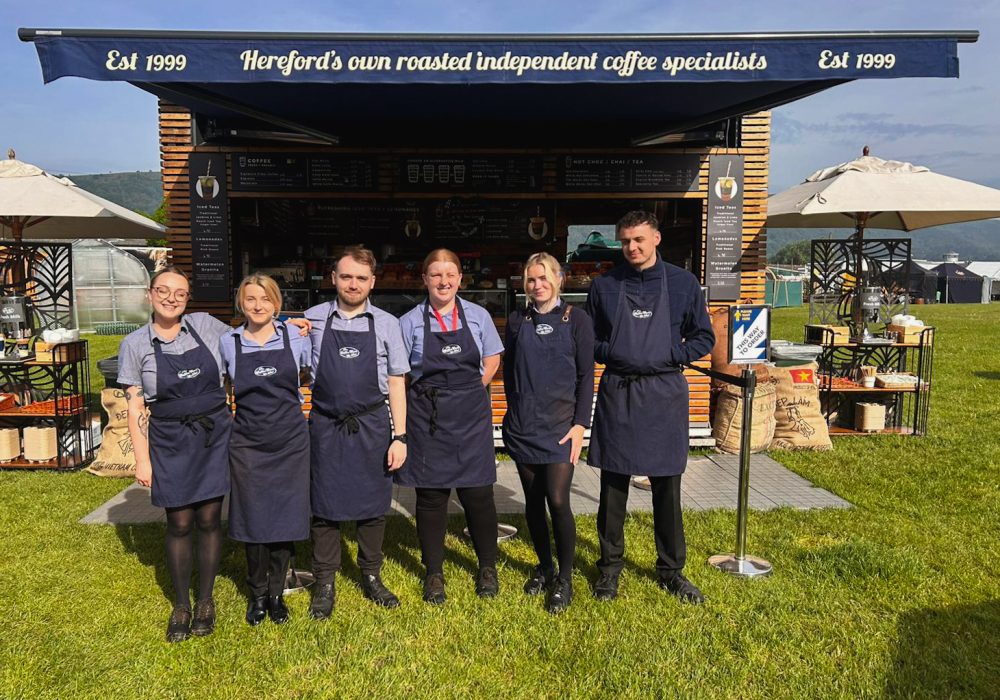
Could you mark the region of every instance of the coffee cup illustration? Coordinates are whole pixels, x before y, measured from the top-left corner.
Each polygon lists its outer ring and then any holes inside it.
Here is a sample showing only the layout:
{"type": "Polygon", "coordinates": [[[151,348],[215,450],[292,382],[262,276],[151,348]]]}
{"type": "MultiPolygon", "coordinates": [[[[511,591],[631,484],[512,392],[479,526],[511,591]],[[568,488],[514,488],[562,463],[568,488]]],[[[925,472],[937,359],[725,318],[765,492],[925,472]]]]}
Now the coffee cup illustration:
{"type": "Polygon", "coordinates": [[[407,178],[409,183],[414,184],[419,181],[420,171],[420,164],[410,163],[407,167],[407,178]]]}

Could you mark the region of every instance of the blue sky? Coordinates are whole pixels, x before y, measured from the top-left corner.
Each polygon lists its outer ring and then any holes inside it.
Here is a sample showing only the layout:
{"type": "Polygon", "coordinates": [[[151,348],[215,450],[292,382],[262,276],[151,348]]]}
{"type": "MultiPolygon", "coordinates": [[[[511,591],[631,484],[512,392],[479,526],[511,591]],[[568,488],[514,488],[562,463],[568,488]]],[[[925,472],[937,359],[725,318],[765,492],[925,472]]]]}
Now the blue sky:
{"type": "Polygon", "coordinates": [[[377,0],[326,2],[255,0],[172,1],[168,2],[38,0],[18,3],[6,1],[0,4],[0,147],[14,146],[20,158],[55,172],[84,173],[159,169],[155,98],[129,85],[65,78],[43,86],[34,47],[16,39],[17,27],[73,27],[306,31],[645,33],[911,29],[978,29],[982,35],[978,44],[960,44],[961,79],[860,80],[780,108],[774,111],[771,192],[793,185],[818,168],[854,158],[867,142],[875,155],[919,163],[943,173],[1000,187],[1000,83],[995,76],[1000,47],[1000,2],[908,0],[769,1],[729,3],[623,0],[612,2],[543,0],[479,3],[468,0],[428,0],[417,3],[377,0]]]}

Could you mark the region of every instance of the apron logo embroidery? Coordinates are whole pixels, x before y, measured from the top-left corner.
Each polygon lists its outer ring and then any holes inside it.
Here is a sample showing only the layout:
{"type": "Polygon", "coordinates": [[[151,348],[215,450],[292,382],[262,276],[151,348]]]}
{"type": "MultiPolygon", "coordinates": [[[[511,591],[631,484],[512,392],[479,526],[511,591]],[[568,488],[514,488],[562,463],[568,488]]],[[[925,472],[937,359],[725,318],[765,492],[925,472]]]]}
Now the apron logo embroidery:
{"type": "Polygon", "coordinates": [[[254,371],[254,375],[258,377],[268,377],[273,375],[277,373],[277,369],[272,366],[259,366],[254,371]]]}
{"type": "Polygon", "coordinates": [[[353,347],[341,347],[339,350],[339,354],[341,358],[348,359],[352,359],[356,358],[360,355],[360,351],[353,347]]]}
{"type": "Polygon", "coordinates": [[[637,319],[649,319],[652,315],[652,311],[640,309],[634,309],[632,312],[632,316],[637,319]]]}
{"type": "Polygon", "coordinates": [[[179,379],[192,379],[198,377],[201,373],[201,368],[193,368],[180,371],[176,374],[179,379]]]}
{"type": "Polygon", "coordinates": [[[442,353],[446,355],[454,355],[460,353],[462,350],[461,346],[454,344],[450,344],[442,347],[442,353]]]}
{"type": "Polygon", "coordinates": [[[537,335],[546,335],[552,333],[554,329],[551,325],[545,323],[536,325],[536,331],[535,331],[537,335]]]}

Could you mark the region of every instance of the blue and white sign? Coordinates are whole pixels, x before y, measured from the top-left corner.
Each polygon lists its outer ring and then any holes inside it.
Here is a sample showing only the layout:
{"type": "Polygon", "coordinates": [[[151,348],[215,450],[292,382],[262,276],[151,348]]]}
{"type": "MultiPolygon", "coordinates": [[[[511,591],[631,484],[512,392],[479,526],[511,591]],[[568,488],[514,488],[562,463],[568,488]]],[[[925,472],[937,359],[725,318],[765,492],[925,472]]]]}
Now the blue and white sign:
{"type": "Polygon", "coordinates": [[[770,358],[770,315],[771,307],[767,305],[737,305],[730,307],[729,322],[729,362],[735,364],[749,364],[767,362],[770,358]]]}

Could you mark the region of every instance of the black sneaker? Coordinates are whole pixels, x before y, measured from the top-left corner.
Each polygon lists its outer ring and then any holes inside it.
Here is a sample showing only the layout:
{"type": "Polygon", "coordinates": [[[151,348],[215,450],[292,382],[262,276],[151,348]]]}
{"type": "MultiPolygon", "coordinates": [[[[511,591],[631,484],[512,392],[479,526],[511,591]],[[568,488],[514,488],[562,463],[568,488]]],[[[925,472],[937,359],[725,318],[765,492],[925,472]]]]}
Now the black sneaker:
{"type": "Polygon", "coordinates": [[[546,569],[539,565],[535,567],[533,574],[525,583],[523,587],[524,593],[530,596],[537,596],[544,592],[552,581],[554,577],[554,572],[552,568],[546,569]]]}
{"type": "Polygon", "coordinates": [[[659,581],[659,586],[664,590],[668,591],[682,601],[696,605],[701,604],[705,602],[705,598],[701,591],[683,575],[679,573],[673,573],[660,576],[659,581]]]}
{"type": "Polygon", "coordinates": [[[475,587],[476,595],[482,598],[491,598],[497,596],[499,592],[499,585],[497,572],[495,568],[487,566],[480,568],[477,574],[475,587]]]}
{"type": "Polygon", "coordinates": [[[445,586],[445,582],[443,574],[439,573],[429,574],[424,580],[423,600],[434,605],[441,605],[446,601],[445,586]]]}
{"type": "Polygon", "coordinates": [[[166,633],[166,640],[172,643],[184,641],[190,636],[191,632],[192,611],[189,605],[175,605],[170,616],[166,633]]]}
{"type": "Polygon", "coordinates": [[[619,574],[601,574],[594,587],[594,594],[596,599],[602,601],[611,601],[616,599],[618,595],[619,581],[619,574]]]}
{"type": "Polygon", "coordinates": [[[309,612],[312,619],[317,620],[323,620],[329,618],[335,606],[335,584],[332,580],[330,583],[318,584],[314,588],[309,612]]]}
{"type": "Polygon", "coordinates": [[[569,606],[572,600],[572,581],[560,577],[555,579],[546,602],[545,609],[550,613],[556,614],[565,611],[569,606]]]}
{"type": "Polygon", "coordinates": [[[387,608],[395,608],[399,607],[400,603],[397,597],[382,582],[379,574],[363,574],[361,580],[363,595],[368,599],[380,606],[387,608]]]}
{"type": "Polygon", "coordinates": [[[210,599],[200,600],[196,602],[193,621],[191,625],[191,634],[195,636],[206,636],[211,634],[214,630],[216,622],[216,613],[213,599],[209,598],[210,599]]]}

